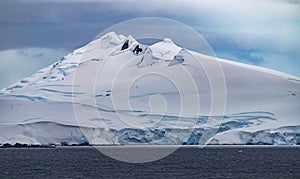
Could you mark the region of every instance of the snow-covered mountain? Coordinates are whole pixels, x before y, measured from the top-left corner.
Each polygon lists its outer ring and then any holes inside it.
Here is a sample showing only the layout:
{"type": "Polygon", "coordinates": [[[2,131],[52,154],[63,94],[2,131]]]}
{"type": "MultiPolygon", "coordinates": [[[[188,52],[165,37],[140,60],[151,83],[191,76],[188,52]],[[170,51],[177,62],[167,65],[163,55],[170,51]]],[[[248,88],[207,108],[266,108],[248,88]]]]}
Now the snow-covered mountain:
{"type": "Polygon", "coordinates": [[[140,44],[131,36],[116,35],[113,31],[97,39],[67,55],[52,65],[39,71],[31,76],[1,91],[0,96],[0,143],[53,144],[59,144],[63,143],[74,144],[86,143],[97,144],[198,144],[204,133],[208,134],[207,143],[214,144],[300,144],[300,78],[268,69],[225,60],[208,56],[177,46],[172,40],[167,38],[150,46],[140,44]],[[220,65],[224,78],[220,78],[215,84],[224,84],[225,92],[221,85],[214,87],[214,96],[211,95],[212,83],[206,75],[215,75],[208,72],[215,68],[209,68],[211,63],[220,65]],[[212,113],[212,98],[220,99],[225,104],[223,113],[212,113]],[[132,52],[138,44],[142,51],[138,53],[132,52]],[[128,48],[121,49],[127,40],[128,48]],[[219,119],[215,123],[210,119],[219,119]],[[190,87],[195,87],[196,91],[190,87]]]}

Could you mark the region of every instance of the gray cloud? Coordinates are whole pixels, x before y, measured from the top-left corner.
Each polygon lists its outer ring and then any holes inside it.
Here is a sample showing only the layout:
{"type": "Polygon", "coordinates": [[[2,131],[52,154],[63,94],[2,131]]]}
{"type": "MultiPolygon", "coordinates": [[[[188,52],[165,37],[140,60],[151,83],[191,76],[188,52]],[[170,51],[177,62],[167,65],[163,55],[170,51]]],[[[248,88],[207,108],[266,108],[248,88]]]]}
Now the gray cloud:
{"type": "Polygon", "coordinates": [[[118,22],[135,17],[135,12],[119,11],[112,10],[114,6],[112,2],[97,2],[83,3],[79,2],[70,4],[71,3],[57,2],[37,2],[31,1],[27,2],[19,1],[0,1],[0,23],[1,27],[0,32],[0,37],[3,43],[0,44],[0,49],[21,48],[31,46],[39,46],[55,48],[66,48],[73,49],[88,42],[104,29],[118,22]]]}
{"type": "Polygon", "coordinates": [[[255,0],[251,1],[229,0],[224,1],[210,0],[199,1],[189,0],[182,1],[178,0],[147,0],[143,1],[133,0],[89,0],[85,1],[77,0],[12,0],[8,1],[0,1],[0,60],[1,76],[7,75],[12,79],[5,82],[4,76],[0,78],[0,84],[8,84],[28,75],[51,62],[58,60],[65,52],[79,47],[90,41],[101,31],[115,24],[129,19],[147,16],[154,16],[174,19],[191,26],[204,36],[215,51],[217,55],[224,58],[271,68],[300,76],[299,63],[300,53],[298,49],[300,45],[299,35],[300,31],[300,8],[299,1],[293,0],[255,0]],[[60,52],[52,51],[52,56],[45,52],[40,52],[42,48],[49,49],[67,49],[60,52]],[[40,59],[38,66],[32,59],[40,59]],[[23,49],[28,49],[25,54],[19,54],[23,49]],[[9,53],[11,58],[6,58],[9,53]],[[283,66],[279,64],[285,62],[283,66]],[[15,66],[11,64],[19,63],[15,66]]]}
{"type": "Polygon", "coordinates": [[[260,33],[271,34],[288,34],[291,30],[299,28],[299,22],[297,27],[290,26],[298,22],[300,17],[299,13],[300,9],[298,4],[290,3],[294,1],[279,1],[258,0],[250,1],[226,0],[221,3],[215,0],[197,1],[187,0],[183,2],[176,0],[170,0],[160,1],[156,0],[139,2],[135,0],[123,1],[96,0],[82,1],[55,1],[41,0],[37,1],[31,0],[0,1],[0,22],[2,29],[0,34],[9,44],[0,43],[0,48],[10,48],[15,44],[22,44],[29,46],[35,43],[39,45],[46,45],[56,47],[61,43],[61,47],[66,45],[71,46],[77,46],[87,42],[104,29],[116,23],[133,18],[147,16],[157,16],[170,18],[181,21],[196,28],[199,32],[204,33],[208,31],[217,33],[221,32],[255,34],[260,33]]]}

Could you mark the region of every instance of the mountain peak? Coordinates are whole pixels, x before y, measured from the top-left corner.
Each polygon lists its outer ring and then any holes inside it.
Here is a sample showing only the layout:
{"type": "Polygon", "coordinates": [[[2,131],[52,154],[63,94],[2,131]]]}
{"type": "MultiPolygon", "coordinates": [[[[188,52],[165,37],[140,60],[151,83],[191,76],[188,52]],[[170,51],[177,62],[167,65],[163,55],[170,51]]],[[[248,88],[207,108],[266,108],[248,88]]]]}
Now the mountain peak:
{"type": "Polygon", "coordinates": [[[258,144],[262,143],[273,144],[297,144],[300,124],[299,118],[300,80],[290,76],[279,75],[266,69],[215,58],[191,51],[175,44],[171,39],[167,38],[150,46],[138,42],[131,36],[118,35],[114,32],[110,32],[67,55],[57,62],[24,79],[0,92],[0,143],[57,144],[67,143],[74,144],[88,143],[94,144],[168,144],[197,143],[205,130],[210,126],[214,129],[219,126],[205,123],[212,115],[212,120],[216,115],[211,113],[213,93],[211,82],[218,88],[214,92],[222,100],[223,86],[227,87],[225,99],[230,102],[226,107],[225,113],[218,115],[224,118],[216,136],[211,138],[209,142],[213,144],[258,144]],[[162,96],[165,101],[166,107],[162,106],[160,101],[152,103],[157,96],[162,96]],[[134,123],[127,123],[119,116],[120,112],[125,116],[129,116],[134,123]],[[193,100],[199,100],[201,96],[201,107],[197,112],[193,100]],[[215,73],[214,66],[222,66],[222,74],[215,73]],[[189,133],[188,126],[195,126],[190,130],[198,133],[189,133]],[[183,106],[181,98],[186,100],[183,106]],[[284,106],[277,105],[284,101],[284,106]],[[127,47],[122,48],[126,41],[127,47]],[[139,53],[134,53],[136,47],[139,53]],[[157,135],[161,130],[163,135],[157,135]],[[80,118],[76,118],[80,111],[80,118]],[[194,91],[189,87],[193,85],[194,91]],[[128,102],[129,106],[123,105],[128,102]],[[132,114],[137,117],[131,118],[132,114]]]}
{"type": "Polygon", "coordinates": [[[119,45],[125,41],[126,37],[122,35],[118,35],[114,32],[110,32],[106,34],[101,37],[100,38],[100,44],[101,48],[110,48],[108,47],[119,45]]]}
{"type": "Polygon", "coordinates": [[[171,40],[173,39],[168,38],[164,38],[163,41],[165,43],[170,43],[174,44],[175,43],[171,40]]]}

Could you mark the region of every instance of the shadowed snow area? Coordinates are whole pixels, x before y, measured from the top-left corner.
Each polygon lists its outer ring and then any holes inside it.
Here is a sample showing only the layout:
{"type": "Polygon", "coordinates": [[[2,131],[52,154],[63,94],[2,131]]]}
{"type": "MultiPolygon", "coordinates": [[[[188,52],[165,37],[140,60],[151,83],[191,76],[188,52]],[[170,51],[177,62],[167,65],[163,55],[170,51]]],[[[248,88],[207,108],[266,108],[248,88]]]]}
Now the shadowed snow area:
{"type": "MultiPolygon", "coordinates": [[[[178,46],[172,40],[167,38],[151,45],[141,44],[131,36],[127,37],[110,32],[67,55],[48,67],[43,69],[13,85],[1,90],[0,97],[0,143],[53,144],[79,144],[83,143],[102,144],[198,144],[204,130],[211,131],[218,130],[217,135],[211,137],[208,142],[212,144],[300,144],[300,78],[272,70],[208,56],[178,46]],[[226,87],[226,100],[225,113],[220,116],[210,116],[212,96],[210,82],[207,77],[207,70],[200,65],[208,62],[217,62],[221,65],[224,75],[226,87]],[[177,84],[158,74],[144,75],[130,83],[134,75],[139,74],[163,71],[167,73],[176,74],[180,69],[188,72],[197,89],[196,93],[191,92],[188,87],[179,92],[177,84]],[[199,96],[200,104],[198,113],[193,112],[194,105],[187,103],[182,107],[186,108],[185,113],[180,113],[182,95],[191,100],[199,96]],[[121,119],[119,114],[126,116],[134,114],[137,118],[132,118],[134,124],[142,127],[137,127],[121,119]],[[223,117],[222,123],[207,126],[211,118],[223,117]],[[141,52],[134,51],[138,44],[141,52]],[[127,108],[124,104],[129,102],[131,107],[127,108]],[[113,96],[118,99],[116,105],[113,96]],[[123,46],[128,40],[128,47],[123,46]],[[90,83],[94,86],[85,86],[90,83]],[[127,84],[131,87],[126,90],[127,84]],[[75,110],[81,115],[76,115],[75,110]]],[[[183,75],[173,75],[184,87],[190,84],[183,75]]],[[[223,91],[216,91],[216,97],[223,91]]]]}

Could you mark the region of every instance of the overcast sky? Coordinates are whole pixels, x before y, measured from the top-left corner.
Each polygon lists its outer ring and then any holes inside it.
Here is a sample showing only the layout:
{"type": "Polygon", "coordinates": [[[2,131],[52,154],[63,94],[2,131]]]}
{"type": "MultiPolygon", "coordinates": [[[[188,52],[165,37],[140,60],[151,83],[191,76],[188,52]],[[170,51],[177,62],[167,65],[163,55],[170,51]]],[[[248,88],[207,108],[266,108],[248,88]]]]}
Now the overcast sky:
{"type": "Polygon", "coordinates": [[[218,57],[269,68],[295,75],[300,77],[300,12],[300,4],[295,0],[227,0],[219,1],[213,0],[201,1],[187,0],[183,1],[169,0],[147,0],[143,1],[135,0],[61,0],[2,0],[0,4],[0,88],[5,87],[60,59],[64,55],[87,43],[103,30],[117,23],[137,17],[163,17],[179,21],[190,26],[201,34],[209,43],[218,57]]]}

